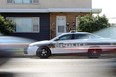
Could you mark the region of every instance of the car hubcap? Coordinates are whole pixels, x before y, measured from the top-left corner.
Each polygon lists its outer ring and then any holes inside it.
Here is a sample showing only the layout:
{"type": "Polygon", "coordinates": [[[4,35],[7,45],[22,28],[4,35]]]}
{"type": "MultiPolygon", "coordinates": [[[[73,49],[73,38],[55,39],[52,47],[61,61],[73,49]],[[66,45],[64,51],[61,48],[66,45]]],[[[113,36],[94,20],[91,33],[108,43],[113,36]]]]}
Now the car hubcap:
{"type": "Polygon", "coordinates": [[[42,49],[41,55],[44,56],[48,55],[47,54],[47,51],[44,49],[42,49]]]}
{"type": "Polygon", "coordinates": [[[92,55],[97,56],[98,55],[98,51],[97,50],[93,50],[92,53],[92,55]]]}

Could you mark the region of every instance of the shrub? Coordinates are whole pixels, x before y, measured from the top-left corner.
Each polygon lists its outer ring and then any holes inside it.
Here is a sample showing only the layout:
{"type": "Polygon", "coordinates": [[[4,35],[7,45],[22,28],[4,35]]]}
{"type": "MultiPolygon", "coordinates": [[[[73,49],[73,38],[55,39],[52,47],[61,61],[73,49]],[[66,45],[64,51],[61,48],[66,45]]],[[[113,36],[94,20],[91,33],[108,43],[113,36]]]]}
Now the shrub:
{"type": "Polygon", "coordinates": [[[105,15],[101,16],[97,15],[99,16],[97,16],[85,15],[87,16],[79,17],[79,22],[78,31],[89,32],[94,32],[104,28],[110,27],[110,25],[108,21],[108,20],[105,15]]]}
{"type": "Polygon", "coordinates": [[[14,32],[15,28],[15,26],[13,22],[4,18],[3,16],[0,16],[0,33],[1,33],[5,35],[9,35],[14,32]]]}

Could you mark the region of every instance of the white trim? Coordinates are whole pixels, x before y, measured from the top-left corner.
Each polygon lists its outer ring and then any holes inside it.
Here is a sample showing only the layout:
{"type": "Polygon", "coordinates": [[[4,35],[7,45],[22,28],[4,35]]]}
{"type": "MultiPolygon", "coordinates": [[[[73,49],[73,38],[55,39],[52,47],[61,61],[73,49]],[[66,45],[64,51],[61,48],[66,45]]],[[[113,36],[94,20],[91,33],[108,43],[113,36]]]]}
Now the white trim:
{"type": "Polygon", "coordinates": [[[100,9],[96,9],[84,8],[49,8],[49,12],[86,12],[99,13],[103,10],[100,9]]]}
{"type": "Polygon", "coordinates": [[[48,13],[48,9],[0,9],[0,13],[39,13],[37,12],[42,13],[48,13]]]}
{"type": "Polygon", "coordinates": [[[78,24],[79,24],[78,21],[78,17],[76,17],[76,30],[77,32],[78,24]]]}
{"type": "Polygon", "coordinates": [[[45,9],[0,9],[0,13],[44,13],[57,12],[67,12],[71,13],[76,12],[83,12],[87,13],[85,12],[99,13],[103,10],[99,9],[96,9],[86,8],[49,8],[45,9]]]}

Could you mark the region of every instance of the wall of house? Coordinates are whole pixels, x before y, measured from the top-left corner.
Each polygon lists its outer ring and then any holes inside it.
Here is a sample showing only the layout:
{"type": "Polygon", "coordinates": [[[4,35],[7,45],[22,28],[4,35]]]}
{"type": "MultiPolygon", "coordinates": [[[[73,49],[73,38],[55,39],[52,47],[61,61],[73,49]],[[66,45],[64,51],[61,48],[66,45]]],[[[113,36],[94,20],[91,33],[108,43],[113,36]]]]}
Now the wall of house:
{"type": "Polygon", "coordinates": [[[46,7],[53,8],[63,8],[61,7],[66,8],[91,8],[92,6],[92,0],[40,0],[40,4],[41,8],[43,7],[44,8],[48,8],[46,7]]]}
{"type": "Polygon", "coordinates": [[[76,30],[76,17],[81,16],[83,16],[89,13],[50,13],[50,35],[51,37],[49,38],[52,38],[56,36],[56,17],[59,16],[66,16],[66,23],[68,23],[70,24],[66,26],[66,32],[70,32],[70,28],[74,28],[72,29],[76,30]],[[73,23],[74,21],[75,25],[73,25],[73,23]]]}
{"type": "Polygon", "coordinates": [[[7,0],[0,0],[0,8],[29,8],[29,9],[33,8],[37,9],[38,8],[92,8],[92,0],[39,0],[39,3],[35,4],[17,4],[7,3],[7,0]]]}
{"type": "Polygon", "coordinates": [[[40,17],[40,31],[38,34],[37,32],[35,33],[31,32],[33,33],[28,32],[30,33],[26,32],[27,33],[23,32],[18,33],[14,33],[11,35],[22,37],[24,37],[36,40],[49,40],[50,38],[50,14],[48,13],[5,13],[3,14],[4,13],[0,14],[6,17],[40,17]]]}

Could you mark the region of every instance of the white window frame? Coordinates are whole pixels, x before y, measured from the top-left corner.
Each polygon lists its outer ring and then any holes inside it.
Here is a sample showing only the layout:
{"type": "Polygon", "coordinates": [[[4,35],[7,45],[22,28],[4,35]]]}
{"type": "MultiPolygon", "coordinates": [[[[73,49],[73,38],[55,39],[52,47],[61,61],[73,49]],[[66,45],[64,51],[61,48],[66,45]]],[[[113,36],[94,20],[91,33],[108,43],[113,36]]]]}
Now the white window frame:
{"type": "Polygon", "coordinates": [[[79,21],[77,16],[76,19],[76,31],[77,31],[79,23],[78,24],[79,21]]]}
{"type": "MultiPolygon", "coordinates": [[[[29,32],[17,32],[16,27],[15,28],[15,32],[13,33],[40,33],[40,17],[7,17],[7,19],[9,19],[13,20],[14,24],[15,22],[15,20],[13,19],[18,18],[33,18],[31,19],[37,18],[38,20],[38,31],[33,31],[33,30],[29,32]]],[[[34,24],[31,26],[34,27],[34,24]]],[[[33,24],[33,19],[32,22],[33,24]]],[[[34,29],[33,27],[32,29],[34,29]]]]}
{"type": "Polygon", "coordinates": [[[11,0],[10,2],[7,0],[7,3],[10,4],[39,4],[39,0],[37,1],[32,0],[30,3],[24,3],[24,1],[22,0],[22,2],[20,3],[15,3],[15,0],[11,0]],[[36,2],[38,3],[33,3],[36,2]]]}
{"type": "MultiPolygon", "coordinates": [[[[56,16],[56,34],[57,36],[65,32],[66,32],[66,16],[56,16]],[[64,20],[63,25],[62,25],[64,28],[64,32],[59,32],[58,30],[59,22],[59,18],[63,18],[64,20]]],[[[61,26],[61,25],[60,24],[60,26],[61,26]]]]}

